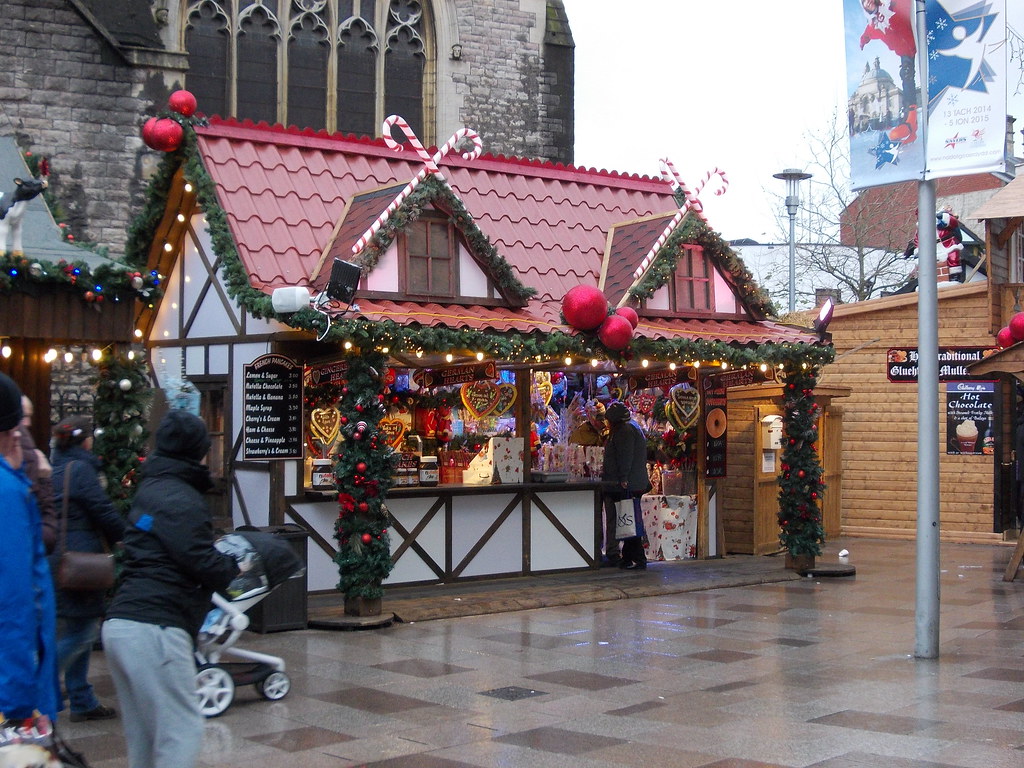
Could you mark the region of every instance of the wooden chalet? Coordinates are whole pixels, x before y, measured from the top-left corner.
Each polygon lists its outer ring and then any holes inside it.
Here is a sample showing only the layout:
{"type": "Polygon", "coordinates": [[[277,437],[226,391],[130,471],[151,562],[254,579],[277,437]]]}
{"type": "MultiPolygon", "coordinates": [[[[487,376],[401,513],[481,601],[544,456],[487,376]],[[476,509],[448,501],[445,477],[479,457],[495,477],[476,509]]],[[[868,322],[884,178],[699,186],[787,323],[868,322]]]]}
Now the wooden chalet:
{"type": "MultiPolygon", "coordinates": [[[[139,241],[163,279],[165,294],[139,318],[159,386],[184,375],[198,390],[215,439],[210,465],[225,478],[222,506],[238,526],[295,523],[310,531],[309,584],[312,591],[333,589],[337,580],[332,534],[339,507],[335,497],[311,492],[308,457],[262,460],[246,458],[245,367],[267,354],[279,355],[321,375],[363,347],[385,352],[396,369],[436,371],[483,362],[510,373],[519,391],[516,435],[530,435],[530,389],[535,371],[608,372],[627,377],[677,370],[700,386],[711,373],[768,371],[735,379],[748,387],[739,399],[729,394],[729,418],[737,418],[725,476],[698,482],[699,556],[778,549],[776,465],[769,461],[764,416],[781,413],[781,385],[770,382],[780,372],[804,365],[819,367],[831,360],[831,348],[814,333],[767,320],[768,302],[739,261],[693,209],[682,214],[671,184],[660,179],[485,155],[467,160],[454,151],[439,162],[443,179],[429,174],[408,196],[398,195],[425,167],[414,150],[394,151],[383,142],[213,119],[164,162],[155,178],[139,241]],[[631,305],[641,317],[630,348],[619,354],[567,326],[559,314],[564,294],[580,284],[600,287],[611,306],[631,305]],[[315,298],[327,287],[335,261],[356,263],[360,274],[352,304],[332,300],[327,306],[275,312],[272,297],[276,289],[307,289],[315,298]],[[391,215],[374,234],[363,236],[386,209],[391,215]]],[[[521,484],[395,488],[388,494],[394,566],[388,585],[597,567],[600,556],[600,511],[595,483],[530,483],[528,465],[521,484]]],[[[824,406],[841,388],[818,394],[824,406]]]]}
{"type": "MultiPolygon", "coordinates": [[[[1017,530],[1020,511],[1013,433],[1022,413],[1021,398],[1012,374],[1021,371],[1019,344],[999,352],[995,336],[1021,308],[1024,294],[1024,255],[1021,225],[1024,220],[1024,179],[1018,177],[965,216],[984,224],[987,280],[963,284],[940,282],[938,292],[939,418],[940,522],[943,539],[962,541],[1000,541],[1017,530]],[[978,428],[977,442],[965,447],[957,443],[956,425],[968,419],[978,428]],[[976,397],[977,410],[967,406],[976,397]]],[[[829,327],[838,359],[824,374],[822,384],[848,386],[852,394],[842,403],[842,529],[845,534],[911,539],[916,535],[917,443],[917,401],[916,368],[918,296],[912,292],[837,307],[829,327]]]]}

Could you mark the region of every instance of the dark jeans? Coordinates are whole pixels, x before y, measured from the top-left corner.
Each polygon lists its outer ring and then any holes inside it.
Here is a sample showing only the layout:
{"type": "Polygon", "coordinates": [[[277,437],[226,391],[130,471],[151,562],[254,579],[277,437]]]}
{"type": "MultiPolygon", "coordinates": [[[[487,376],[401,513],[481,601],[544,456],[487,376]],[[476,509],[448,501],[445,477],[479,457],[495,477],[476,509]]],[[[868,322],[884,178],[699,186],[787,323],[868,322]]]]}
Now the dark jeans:
{"type": "Polygon", "coordinates": [[[86,712],[98,707],[100,703],[94,694],[93,687],[88,681],[89,661],[93,645],[99,636],[100,618],[96,617],[81,618],[71,617],[59,617],[57,625],[57,658],[59,673],[64,677],[64,686],[72,712],[86,712]]]}

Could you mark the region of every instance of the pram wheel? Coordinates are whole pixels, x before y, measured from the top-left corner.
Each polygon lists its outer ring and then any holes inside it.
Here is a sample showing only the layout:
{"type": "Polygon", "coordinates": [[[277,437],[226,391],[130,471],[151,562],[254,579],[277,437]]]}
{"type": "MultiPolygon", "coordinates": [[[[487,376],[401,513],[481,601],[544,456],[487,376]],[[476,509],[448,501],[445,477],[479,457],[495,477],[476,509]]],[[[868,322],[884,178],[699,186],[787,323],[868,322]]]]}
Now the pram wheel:
{"type": "Polygon", "coordinates": [[[279,672],[272,673],[262,680],[256,683],[255,687],[259,694],[268,700],[275,701],[284,698],[290,690],[290,678],[283,672],[279,672]]]}
{"type": "Polygon", "coordinates": [[[220,667],[211,665],[202,667],[198,671],[196,677],[197,694],[202,714],[206,717],[215,717],[223,713],[231,705],[234,696],[235,686],[230,674],[220,667]]]}

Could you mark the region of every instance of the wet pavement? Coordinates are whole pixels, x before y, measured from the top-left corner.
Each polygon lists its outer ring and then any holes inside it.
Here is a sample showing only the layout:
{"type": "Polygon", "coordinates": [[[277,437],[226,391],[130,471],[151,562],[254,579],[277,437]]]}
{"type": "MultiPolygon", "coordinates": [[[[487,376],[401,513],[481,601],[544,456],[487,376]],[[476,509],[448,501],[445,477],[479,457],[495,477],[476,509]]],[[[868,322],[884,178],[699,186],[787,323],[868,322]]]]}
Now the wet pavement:
{"type": "MultiPolygon", "coordinates": [[[[409,768],[663,766],[733,768],[784,766],[792,768],[1018,768],[1024,764],[1024,573],[1014,583],[1001,580],[1013,548],[995,545],[942,545],[940,657],[932,660],[915,659],[915,547],[913,542],[844,539],[831,543],[818,563],[836,562],[839,549],[849,549],[854,578],[801,577],[784,569],[782,557],[732,557],[707,562],[652,563],[644,573],[613,570],[418,590],[389,591],[383,605],[399,619],[384,628],[355,631],[323,629],[244,635],[239,646],[284,657],[293,688],[281,701],[267,701],[247,685],[224,714],[208,721],[200,765],[268,768],[280,766],[409,768]]],[[[97,768],[125,768],[120,720],[69,724],[63,717],[62,733],[97,768]]],[[[94,654],[92,677],[102,702],[118,706],[101,652],[94,654]]],[[[310,616],[329,625],[332,608],[326,600],[310,616]]]]}

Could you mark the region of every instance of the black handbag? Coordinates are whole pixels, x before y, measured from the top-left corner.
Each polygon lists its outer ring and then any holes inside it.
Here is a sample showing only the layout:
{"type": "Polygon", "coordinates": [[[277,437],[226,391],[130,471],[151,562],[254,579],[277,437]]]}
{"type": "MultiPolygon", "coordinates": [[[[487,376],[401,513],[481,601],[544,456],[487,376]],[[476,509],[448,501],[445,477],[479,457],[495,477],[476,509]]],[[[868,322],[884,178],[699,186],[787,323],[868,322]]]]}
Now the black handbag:
{"type": "Polygon", "coordinates": [[[59,543],[55,581],[58,589],[70,591],[104,591],[111,588],[115,582],[115,565],[113,555],[107,551],[101,553],[66,550],[67,523],[71,469],[76,462],[69,462],[65,468],[64,483],[64,490],[61,509],[59,543]]]}

